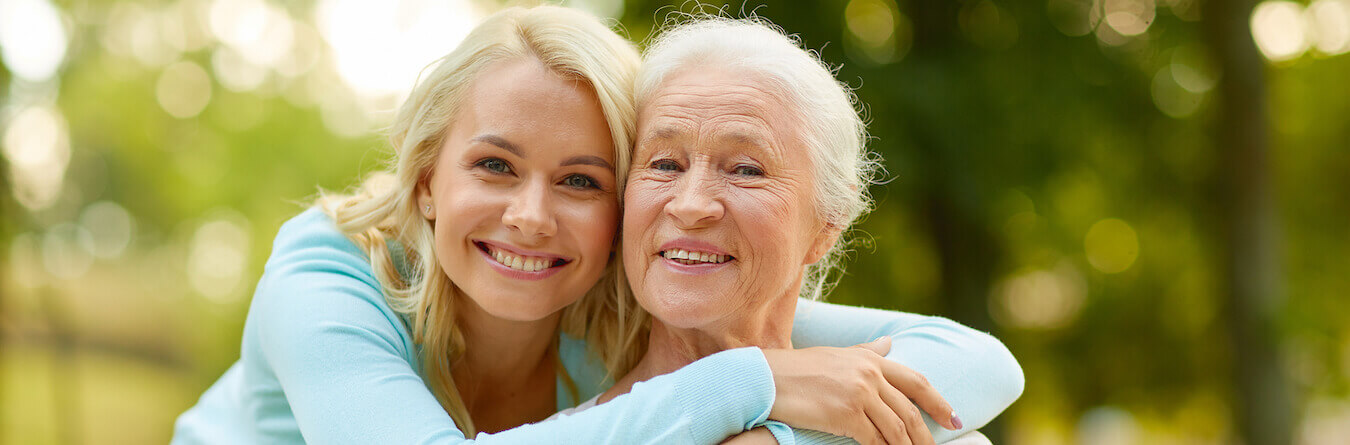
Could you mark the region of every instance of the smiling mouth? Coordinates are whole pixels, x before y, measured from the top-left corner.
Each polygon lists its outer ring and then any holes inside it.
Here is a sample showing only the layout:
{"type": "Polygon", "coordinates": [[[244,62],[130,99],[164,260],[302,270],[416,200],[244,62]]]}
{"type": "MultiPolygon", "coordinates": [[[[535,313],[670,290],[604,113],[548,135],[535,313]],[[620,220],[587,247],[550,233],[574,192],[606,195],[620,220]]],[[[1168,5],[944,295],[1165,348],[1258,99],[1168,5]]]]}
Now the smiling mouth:
{"type": "Polygon", "coordinates": [[[657,253],[662,257],[684,265],[717,264],[725,263],[735,259],[732,255],[722,255],[705,252],[689,251],[681,249],[671,249],[657,253]]]}
{"type": "Polygon", "coordinates": [[[476,247],[500,264],[511,269],[526,272],[536,272],[568,264],[570,261],[562,258],[526,256],[500,249],[482,242],[474,242],[476,247]]]}

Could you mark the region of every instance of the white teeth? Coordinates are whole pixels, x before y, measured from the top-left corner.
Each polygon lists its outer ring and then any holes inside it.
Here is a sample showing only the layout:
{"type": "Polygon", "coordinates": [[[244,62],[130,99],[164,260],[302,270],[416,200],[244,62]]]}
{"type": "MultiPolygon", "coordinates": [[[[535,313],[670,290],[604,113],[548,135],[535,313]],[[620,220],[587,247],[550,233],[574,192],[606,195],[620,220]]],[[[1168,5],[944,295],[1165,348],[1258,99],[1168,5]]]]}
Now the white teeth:
{"type": "Polygon", "coordinates": [[[554,260],[548,258],[532,257],[521,257],[493,249],[489,247],[489,255],[499,263],[509,268],[529,272],[533,272],[542,271],[549,268],[553,264],[554,260]]]}
{"type": "Polygon", "coordinates": [[[663,252],[663,256],[668,259],[677,260],[684,260],[680,262],[685,264],[704,263],[722,263],[728,260],[730,256],[700,252],[692,252],[679,249],[671,249],[663,252]]]}

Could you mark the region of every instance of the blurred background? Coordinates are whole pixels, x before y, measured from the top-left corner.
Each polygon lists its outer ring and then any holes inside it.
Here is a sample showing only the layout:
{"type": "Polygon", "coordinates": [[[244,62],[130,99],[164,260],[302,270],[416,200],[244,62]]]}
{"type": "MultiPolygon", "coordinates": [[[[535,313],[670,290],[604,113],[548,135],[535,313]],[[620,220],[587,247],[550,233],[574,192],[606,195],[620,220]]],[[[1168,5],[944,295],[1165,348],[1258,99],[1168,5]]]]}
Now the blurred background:
{"type": "MultiPolygon", "coordinates": [[[[731,15],[754,12],[786,28],[840,69],[837,78],[857,88],[892,180],[874,189],[878,209],[861,224],[848,272],[831,298],[838,302],[944,315],[1002,338],[1025,367],[1027,391],[986,433],[1001,444],[1329,444],[1350,438],[1350,155],[1350,0],[826,0],[815,2],[731,3],[731,15]]],[[[503,5],[489,1],[0,0],[0,412],[0,443],[165,443],[175,420],[238,356],[239,338],[251,294],[279,224],[303,209],[319,187],[341,190],[384,162],[389,148],[378,133],[423,66],[451,49],[478,19],[503,5]]],[[[593,0],[563,2],[614,19],[639,43],[672,11],[692,9],[682,2],[593,0]]]]}

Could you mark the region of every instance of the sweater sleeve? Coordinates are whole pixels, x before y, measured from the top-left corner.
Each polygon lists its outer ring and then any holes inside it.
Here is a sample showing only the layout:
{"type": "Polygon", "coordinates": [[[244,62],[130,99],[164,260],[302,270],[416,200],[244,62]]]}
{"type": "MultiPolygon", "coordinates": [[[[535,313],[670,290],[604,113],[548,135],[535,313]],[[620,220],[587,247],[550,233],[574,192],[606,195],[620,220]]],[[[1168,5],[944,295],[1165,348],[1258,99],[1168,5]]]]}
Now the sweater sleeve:
{"type": "Polygon", "coordinates": [[[739,348],[720,352],[701,359],[675,372],[636,383],[630,392],[610,401],[576,413],[494,434],[478,435],[480,443],[577,443],[616,444],[715,443],[766,421],[774,398],[772,375],[761,351],[756,348],[739,348]]]}
{"type": "MultiPolygon", "coordinates": [[[[1021,368],[1008,349],[994,337],[944,318],[891,311],[829,304],[802,299],[798,304],[792,336],[794,347],[830,346],[845,347],[873,340],[885,334],[893,338],[891,352],[885,357],[923,374],[953,408],[963,422],[963,429],[951,431],[937,425],[925,412],[924,420],[937,443],[943,443],[985,425],[1015,401],[1023,392],[1024,378],[1021,368]]],[[[808,430],[795,430],[797,444],[853,443],[846,439],[808,430]]]]}
{"type": "MultiPolygon", "coordinates": [[[[514,443],[714,443],[766,420],[774,401],[773,377],[761,350],[754,348],[735,349],[712,355],[674,372],[634,386],[633,391],[598,407],[577,414],[466,440],[427,388],[417,370],[417,356],[400,317],[389,308],[363,254],[328,223],[326,230],[282,230],[256,294],[250,316],[257,325],[263,357],[283,389],[297,428],[307,443],[417,443],[425,444],[514,443]]],[[[261,427],[270,420],[256,417],[254,422],[261,427]]]]}

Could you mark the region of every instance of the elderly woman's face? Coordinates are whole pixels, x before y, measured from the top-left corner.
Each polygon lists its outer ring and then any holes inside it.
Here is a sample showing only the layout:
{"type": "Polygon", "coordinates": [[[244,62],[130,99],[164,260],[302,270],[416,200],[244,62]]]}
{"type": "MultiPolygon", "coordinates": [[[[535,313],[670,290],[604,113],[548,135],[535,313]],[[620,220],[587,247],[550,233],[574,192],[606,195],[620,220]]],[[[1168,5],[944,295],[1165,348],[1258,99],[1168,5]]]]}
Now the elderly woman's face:
{"type": "Polygon", "coordinates": [[[637,146],[626,190],[623,229],[623,257],[630,282],[641,304],[667,325],[680,328],[714,327],[719,323],[735,323],[737,315],[754,316],[757,307],[784,296],[795,297],[800,287],[804,266],[820,259],[836,239],[818,217],[813,205],[813,174],[807,149],[798,136],[800,126],[786,110],[786,103],[757,77],[719,69],[686,69],[670,75],[639,115],[637,146]]]}

